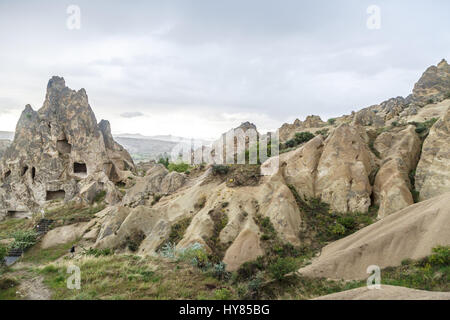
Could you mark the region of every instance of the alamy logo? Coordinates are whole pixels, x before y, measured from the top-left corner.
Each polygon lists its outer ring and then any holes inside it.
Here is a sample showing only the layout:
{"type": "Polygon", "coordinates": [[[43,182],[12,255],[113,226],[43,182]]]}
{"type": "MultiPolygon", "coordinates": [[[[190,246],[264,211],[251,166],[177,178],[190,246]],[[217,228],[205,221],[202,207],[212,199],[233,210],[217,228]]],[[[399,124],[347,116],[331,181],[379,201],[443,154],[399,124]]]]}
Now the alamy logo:
{"type": "Polygon", "coordinates": [[[79,6],[75,5],[71,5],[67,7],[66,13],[69,15],[66,22],[66,25],[69,30],[77,30],[81,29],[81,10],[79,6]]]}
{"type": "Polygon", "coordinates": [[[81,288],[81,272],[79,267],[75,265],[69,265],[67,269],[67,273],[72,275],[67,279],[67,288],[72,290],[75,289],[80,290],[81,288]]]}
{"type": "Polygon", "coordinates": [[[371,265],[367,268],[366,273],[371,274],[367,280],[367,288],[370,289],[381,289],[381,270],[379,266],[375,265],[371,265]]]}
{"type": "Polygon", "coordinates": [[[372,30],[376,30],[381,29],[381,10],[379,6],[375,5],[372,5],[368,7],[366,12],[370,15],[367,20],[366,24],[368,29],[372,30]]]}
{"type": "Polygon", "coordinates": [[[279,131],[271,132],[261,136],[255,129],[251,128],[245,130],[238,128],[223,134],[221,138],[210,145],[204,145],[202,141],[194,140],[179,143],[171,150],[171,161],[176,163],[181,161],[190,165],[209,164],[263,164],[261,171],[261,175],[272,175],[278,171],[279,163],[279,131]]]}

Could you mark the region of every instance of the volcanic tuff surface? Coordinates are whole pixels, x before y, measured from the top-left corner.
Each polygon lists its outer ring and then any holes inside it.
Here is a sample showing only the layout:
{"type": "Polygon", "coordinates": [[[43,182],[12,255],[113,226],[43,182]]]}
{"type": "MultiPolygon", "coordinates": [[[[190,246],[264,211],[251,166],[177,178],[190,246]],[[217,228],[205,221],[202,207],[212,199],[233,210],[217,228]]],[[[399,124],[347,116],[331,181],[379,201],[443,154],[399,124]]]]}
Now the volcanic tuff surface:
{"type": "Polygon", "coordinates": [[[61,199],[67,201],[78,197],[80,201],[91,201],[96,194],[104,189],[107,193],[107,199],[112,203],[117,201],[114,183],[123,179],[123,171],[134,171],[134,165],[128,153],[112,139],[109,123],[103,119],[98,125],[89,103],[85,90],[74,91],[66,87],[64,78],[54,77],[48,82],[46,98],[41,109],[34,111],[30,105],[26,106],[17,124],[14,140],[4,153],[0,163],[0,178],[2,184],[0,190],[0,211],[7,212],[36,210],[50,200],[61,199]]]}
{"type": "MultiPolygon", "coordinates": [[[[365,276],[365,270],[359,270],[369,262],[386,266],[399,263],[402,258],[418,258],[428,254],[435,244],[448,245],[448,194],[443,193],[450,190],[449,128],[449,65],[443,60],[438,66],[429,68],[417,83],[412,94],[405,98],[397,97],[328,122],[314,116],[285,125],[280,130],[281,146],[298,132],[307,131],[315,134],[315,138],[291,148],[259,165],[231,165],[226,169],[208,164],[199,166],[186,173],[170,172],[161,164],[151,163],[140,166],[147,171],[138,176],[127,152],[112,139],[108,121],[97,123],[88,103],[84,89],[77,92],[67,89],[61,77],[51,79],[43,108],[36,112],[27,106],[19,122],[14,142],[7,150],[1,162],[3,185],[0,195],[0,204],[4,210],[21,210],[45,203],[47,192],[64,190],[64,200],[90,198],[99,190],[105,189],[110,206],[100,212],[86,225],[80,225],[71,233],[90,241],[95,248],[110,248],[120,252],[128,252],[127,244],[137,236],[136,253],[152,254],[158,251],[183,224],[185,228],[176,241],[177,248],[184,248],[198,242],[226,263],[229,270],[237,270],[244,262],[253,260],[267,252],[267,220],[273,227],[273,232],[282,242],[300,246],[306,230],[314,229],[314,219],[308,219],[302,203],[322,202],[329,205],[330,213],[366,212],[377,209],[380,221],[326,247],[320,259],[309,268],[313,276],[343,277],[344,269],[351,278],[365,276]],[[278,160],[280,169],[265,175],[260,174],[278,160]],[[114,183],[127,185],[123,197],[117,193],[114,183]],[[389,253],[383,258],[380,253],[387,248],[389,253]],[[424,200],[438,197],[415,205],[417,199],[424,200]],[[365,247],[371,248],[361,256],[360,251],[365,247]],[[331,264],[335,269],[326,269],[331,264]]],[[[45,243],[46,248],[64,242],[68,228],[51,234],[45,243]]],[[[243,123],[241,130],[257,129],[252,123],[243,123]]]]}

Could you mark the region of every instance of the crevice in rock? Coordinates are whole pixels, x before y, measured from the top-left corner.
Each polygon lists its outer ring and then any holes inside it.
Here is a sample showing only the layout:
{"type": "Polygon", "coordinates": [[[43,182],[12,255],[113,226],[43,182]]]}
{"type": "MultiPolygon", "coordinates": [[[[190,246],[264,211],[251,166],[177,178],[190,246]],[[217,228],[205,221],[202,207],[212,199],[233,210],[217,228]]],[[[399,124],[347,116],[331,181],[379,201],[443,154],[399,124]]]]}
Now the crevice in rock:
{"type": "Polygon", "coordinates": [[[28,166],[24,166],[21,171],[21,176],[24,176],[28,170],[28,166]]]}

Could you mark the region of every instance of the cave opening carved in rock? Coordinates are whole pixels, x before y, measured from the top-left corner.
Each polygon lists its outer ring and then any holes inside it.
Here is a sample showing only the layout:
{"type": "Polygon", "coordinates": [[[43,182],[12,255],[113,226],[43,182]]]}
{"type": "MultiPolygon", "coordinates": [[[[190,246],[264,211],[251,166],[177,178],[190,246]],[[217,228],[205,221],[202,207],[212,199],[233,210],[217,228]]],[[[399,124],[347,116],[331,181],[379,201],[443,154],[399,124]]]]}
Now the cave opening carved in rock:
{"type": "Polygon", "coordinates": [[[35,180],[36,174],[36,168],[34,167],[32,167],[31,175],[33,182],[35,180]]]}
{"type": "Polygon", "coordinates": [[[57,200],[63,200],[65,197],[65,191],[63,190],[58,190],[56,191],[47,191],[46,196],[46,201],[57,200]]]}
{"type": "Polygon", "coordinates": [[[85,163],[79,162],[74,162],[73,167],[73,172],[76,174],[87,174],[87,167],[85,163]]]}

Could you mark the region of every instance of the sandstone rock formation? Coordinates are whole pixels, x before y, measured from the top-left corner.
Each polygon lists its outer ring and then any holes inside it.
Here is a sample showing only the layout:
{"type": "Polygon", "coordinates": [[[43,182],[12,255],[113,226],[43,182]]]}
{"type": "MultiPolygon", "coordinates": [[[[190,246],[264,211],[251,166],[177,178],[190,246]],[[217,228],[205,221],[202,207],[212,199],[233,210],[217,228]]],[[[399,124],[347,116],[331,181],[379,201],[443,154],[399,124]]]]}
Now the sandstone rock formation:
{"type": "Polygon", "coordinates": [[[415,99],[425,102],[425,101],[430,99],[435,100],[441,100],[446,97],[447,97],[450,92],[450,67],[446,60],[442,58],[442,61],[436,66],[432,66],[427,69],[419,80],[415,85],[413,91],[413,95],[415,99]]]}
{"type": "Polygon", "coordinates": [[[450,300],[450,292],[441,292],[427,291],[388,285],[381,285],[381,289],[370,289],[367,287],[362,287],[337,293],[327,295],[319,297],[313,300],[450,300]]]}
{"type": "Polygon", "coordinates": [[[366,212],[371,204],[371,198],[372,188],[368,177],[375,168],[373,156],[367,145],[368,138],[364,129],[360,127],[356,127],[343,124],[336,129],[327,139],[317,167],[317,177],[315,189],[315,194],[320,196],[323,201],[329,203],[332,209],[339,212],[357,211],[362,212],[366,212]]]}
{"type": "Polygon", "coordinates": [[[42,108],[37,111],[33,110],[30,105],[26,106],[18,122],[14,139],[11,145],[5,152],[0,165],[1,170],[0,177],[2,184],[0,195],[0,210],[15,211],[25,211],[34,210],[51,200],[60,199],[67,201],[80,196],[80,192],[87,189],[92,190],[92,183],[96,183],[95,189],[108,191],[110,201],[118,201],[110,195],[115,189],[113,182],[119,182],[123,170],[134,170],[134,164],[126,151],[113,141],[110,132],[109,123],[103,121],[98,125],[94,114],[88,102],[88,98],[84,89],[77,91],[72,90],[66,87],[64,79],[59,77],[53,77],[48,83],[46,97],[42,108]]]}
{"type": "Polygon", "coordinates": [[[416,132],[414,126],[410,125],[404,129],[397,132],[385,132],[379,135],[375,141],[374,146],[376,150],[380,153],[382,160],[382,164],[376,176],[374,187],[374,196],[375,204],[379,206],[378,216],[382,218],[387,215],[402,209],[414,203],[411,191],[412,188],[409,177],[410,172],[415,169],[419,158],[421,147],[421,142],[416,132]]]}
{"type": "Polygon", "coordinates": [[[324,277],[334,279],[367,279],[366,271],[368,266],[376,265],[382,268],[389,266],[399,266],[404,259],[419,259],[431,254],[431,249],[439,245],[450,245],[450,192],[442,195],[408,207],[364,228],[353,234],[330,244],[323,248],[319,257],[315,258],[311,264],[299,270],[301,274],[313,277],[324,277]]]}
{"type": "Polygon", "coordinates": [[[11,142],[8,140],[6,140],[0,139],[0,160],[3,155],[3,154],[7,148],[9,146],[11,142]]]}
{"type": "Polygon", "coordinates": [[[297,119],[291,124],[286,123],[281,126],[279,130],[279,138],[282,143],[294,137],[296,132],[306,131],[310,131],[309,129],[315,128],[318,129],[323,127],[327,125],[327,123],[323,122],[320,116],[312,115],[306,117],[305,121],[303,122],[297,119]]]}
{"type": "Polygon", "coordinates": [[[419,192],[421,200],[429,199],[437,195],[450,191],[450,108],[448,108],[446,115],[435,123],[431,129],[429,135],[425,140],[422,148],[422,152],[416,172],[416,188],[419,192]]]}
{"type": "Polygon", "coordinates": [[[156,195],[160,196],[172,193],[182,187],[185,182],[186,178],[185,174],[174,172],[170,172],[161,164],[153,164],[153,166],[149,169],[144,177],[136,177],[136,184],[128,190],[122,201],[122,205],[135,206],[145,204],[147,200],[156,195]]]}

